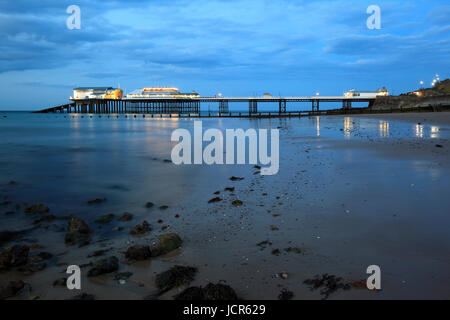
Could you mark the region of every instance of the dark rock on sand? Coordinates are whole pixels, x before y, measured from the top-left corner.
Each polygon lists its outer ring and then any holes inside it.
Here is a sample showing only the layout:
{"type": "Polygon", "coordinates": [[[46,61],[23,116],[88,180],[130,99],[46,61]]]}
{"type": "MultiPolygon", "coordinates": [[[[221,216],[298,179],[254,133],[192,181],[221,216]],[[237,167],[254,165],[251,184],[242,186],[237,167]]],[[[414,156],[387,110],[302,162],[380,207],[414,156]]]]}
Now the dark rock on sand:
{"type": "Polygon", "coordinates": [[[44,260],[47,260],[52,258],[53,256],[51,253],[47,252],[41,252],[39,253],[30,260],[35,263],[40,262],[44,260]]]}
{"type": "Polygon", "coordinates": [[[121,272],[123,273],[118,273],[114,276],[114,280],[126,280],[130,278],[133,274],[132,272],[121,272]]]}
{"type": "Polygon", "coordinates": [[[339,289],[349,290],[352,286],[348,283],[344,282],[342,278],[327,274],[323,274],[322,276],[317,275],[312,279],[307,279],[302,283],[309,285],[311,290],[315,290],[320,288],[324,288],[319,293],[325,297],[322,299],[327,299],[331,293],[335,292],[339,289]]]}
{"type": "Polygon", "coordinates": [[[222,201],[223,200],[219,197],[216,197],[211,199],[207,202],[210,203],[214,203],[222,201]]]}
{"type": "Polygon", "coordinates": [[[225,191],[234,192],[235,188],[236,187],[227,187],[223,190],[225,191]]]}
{"type": "Polygon", "coordinates": [[[9,281],[9,282],[6,286],[1,288],[0,291],[0,300],[3,300],[12,297],[16,296],[25,286],[25,284],[23,281],[19,280],[20,281],[9,281]]]}
{"type": "Polygon", "coordinates": [[[53,286],[61,286],[66,287],[67,285],[67,278],[65,277],[58,279],[53,282],[53,286]]]}
{"type": "Polygon", "coordinates": [[[146,260],[150,258],[151,256],[151,251],[149,246],[142,246],[136,245],[127,249],[125,256],[128,260],[138,260],[136,261],[146,260]]]}
{"type": "Polygon", "coordinates": [[[28,262],[29,247],[25,245],[14,245],[14,246],[7,248],[0,252],[0,270],[7,270],[13,267],[18,267],[24,265],[28,262]]]}
{"type": "Polygon", "coordinates": [[[106,259],[103,259],[93,263],[93,267],[88,271],[88,277],[93,277],[108,273],[111,273],[117,271],[119,267],[119,261],[117,257],[112,256],[106,259]]]}
{"type": "Polygon", "coordinates": [[[92,199],[91,199],[87,201],[89,205],[90,204],[96,204],[104,202],[108,199],[104,198],[94,198],[92,199]]]}
{"type": "Polygon", "coordinates": [[[50,214],[51,215],[46,215],[42,216],[39,218],[33,221],[33,224],[39,224],[43,222],[50,222],[54,220],[55,220],[56,217],[55,216],[50,214]]]}
{"type": "Polygon", "coordinates": [[[88,234],[78,232],[75,232],[71,233],[67,233],[65,236],[65,243],[68,245],[77,245],[80,247],[88,245],[90,242],[90,238],[88,234]]]}
{"type": "Polygon", "coordinates": [[[160,291],[160,295],[161,294],[172,289],[183,285],[187,285],[194,280],[194,277],[197,272],[197,269],[193,267],[189,267],[181,266],[176,265],[168,270],[157,275],[155,281],[157,287],[160,291]]]}
{"type": "Polygon", "coordinates": [[[238,300],[237,296],[234,290],[230,286],[222,284],[215,284],[209,283],[205,288],[197,287],[191,287],[186,289],[179,294],[175,296],[175,300],[204,300],[211,301],[238,300]]]}
{"type": "Polygon", "coordinates": [[[296,247],[287,247],[289,248],[285,248],[284,251],[288,252],[292,252],[298,254],[302,253],[300,249],[296,247]]]}
{"type": "Polygon", "coordinates": [[[165,210],[169,208],[169,206],[165,205],[163,205],[158,208],[161,210],[165,210]]]}
{"type": "Polygon", "coordinates": [[[113,214],[109,214],[105,215],[95,220],[94,222],[100,224],[105,224],[109,223],[114,219],[115,215],[113,214]]]}
{"type": "Polygon", "coordinates": [[[149,223],[148,222],[144,220],[144,221],[140,223],[134,227],[130,230],[130,234],[135,235],[142,235],[148,233],[150,230],[151,232],[151,227],[149,223]]]}
{"type": "Polygon", "coordinates": [[[240,181],[245,179],[241,177],[237,177],[233,176],[228,180],[235,181],[240,181]]]}
{"type": "Polygon", "coordinates": [[[69,222],[69,230],[71,233],[75,233],[88,234],[92,232],[92,231],[88,226],[82,219],[76,218],[72,218],[69,222]]]}
{"type": "Polygon", "coordinates": [[[205,300],[220,300],[218,301],[227,300],[238,300],[237,296],[235,292],[230,286],[222,284],[214,284],[210,283],[203,289],[204,293],[204,296],[205,300]]]}
{"type": "Polygon", "coordinates": [[[279,249],[273,249],[271,253],[274,255],[278,255],[277,256],[281,253],[279,249]]]}
{"type": "Polygon", "coordinates": [[[172,234],[167,234],[159,236],[159,242],[151,249],[151,253],[152,257],[154,257],[166,254],[178,248],[182,245],[182,239],[176,234],[174,233],[170,233],[172,234]]]}
{"type": "Polygon", "coordinates": [[[154,205],[155,204],[151,202],[147,202],[145,206],[147,208],[152,208],[154,205]]]}
{"type": "Polygon", "coordinates": [[[23,235],[30,230],[22,230],[20,231],[4,231],[0,232],[0,246],[8,242],[15,240],[23,235]]]}
{"type": "Polygon", "coordinates": [[[294,296],[293,292],[289,291],[286,289],[282,289],[279,295],[278,296],[278,300],[291,300],[294,296]]]}
{"type": "Polygon", "coordinates": [[[105,249],[97,250],[87,256],[88,258],[95,257],[103,256],[105,253],[111,250],[111,248],[109,249],[105,249]]]}
{"type": "Polygon", "coordinates": [[[243,205],[243,202],[240,200],[234,200],[232,203],[233,206],[238,207],[243,205]]]}
{"type": "Polygon", "coordinates": [[[35,205],[26,206],[24,209],[24,213],[27,214],[37,214],[46,213],[50,211],[48,207],[42,204],[33,204],[35,205]]]}
{"type": "Polygon", "coordinates": [[[27,264],[18,268],[17,270],[20,272],[24,273],[25,275],[29,275],[33,273],[41,271],[45,269],[47,265],[46,263],[30,263],[28,264],[27,264]]]}
{"type": "Polygon", "coordinates": [[[264,240],[266,241],[263,241],[257,244],[257,246],[261,247],[261,250],[265,249],[267,247],[272,245],[272,241],[268,240],[264,240]]]}
{"type": "Polygon", "coordinates": [[[84,293],[77,295],[69,299],[72,300],[95,300],[95,296],[90,294],[84,293]]]}
{"type": "Polygon", "coordinates": [[[438,148],[443,148],[443,146],[439,144],[434,145],[438,148]]]}
{"type": "Polygon", "coordinates": [[[120,216],[118,220],[122,222],[124,222],[132,220],[133,216],[131,213],[125,212],[126,213],[122,214],[121,218],[120,216]]]}
{"type": "Polygon", "coordinates": [[[199,301],[204,300],[204,296],[203,289],[200,287],[189,287],[174,297],[175,300],[190,301],[199,301]]]}

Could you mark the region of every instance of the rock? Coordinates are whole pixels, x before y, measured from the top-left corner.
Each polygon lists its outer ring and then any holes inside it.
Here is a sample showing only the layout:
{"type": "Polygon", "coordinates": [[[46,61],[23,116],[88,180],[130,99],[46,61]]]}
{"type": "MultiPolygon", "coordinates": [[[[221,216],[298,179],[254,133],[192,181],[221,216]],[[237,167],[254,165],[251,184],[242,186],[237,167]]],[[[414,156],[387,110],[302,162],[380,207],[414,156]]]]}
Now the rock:
{"type": "Polygon", "coordinates": [[[65,277],[58,279],[53,282],[53,286],[61,286],[66,287],[67,285],[67,278],[65,277]]]}
{"type": "Polygon", "coordinates": [[[443,146],[439,144],[434,145],[438,148],[443,148],[443,146]]]}
{"type": "Polygon", "coordinates": [[[207,202],[210,203],[214,203],[222,201],[223,200],[219,197],[216,197],[211,199],[207,202]]]}
{"type": "Polygon", "coordinates": [[[233,206],[238,207],[243,205],[243,202],[240,200],[234,200],[232,203],[233,206]]]}
{"type": "Polygon", "coordinates": [[[14,240],[18,238],[27,232],[29,230],[24,230],[20,231],[4,231],[0,232],[0,246],[1,246],[6,243],[14,240]]]}
{"type": "Polygon", "coordinates": [[[161,210],[165,210],[169,208],[167,205],[163,205],[158,208],[161,210]]]}
{"type": "Polygon", "coordinates": [[[174,297],[175,300],[188,301],[199,301],[204,300],[204,296],[203,289],[199,287],[189,287],[174,297]]]}
{"type": "Polygon", "coordinates": [[[301,250],[299,248],[295,247],[287,247],[289,248],[285,248],[284,251],[289,252],[293,252],[297,254],[300,254],[301,252],[301,250]]]}
{"type": "Polygon", "coordinates": [[[182,245],[182,240],[177,234],[173,233],[169,234],[167,234],[159,236],[159,241],[157,245],[151,249],[152,253],[152,257],[154,257],[166,254],[178,248],[182,245]]]}
{"type": "Polygon", "coordinates": [[[0,270],[7,270],[13,267],[18,267],[24,265],[28,262],[29,247],[25,245],[13,245],[15,246],[4,249],[0,254],[0,270]]]}
{"type": "Polygon", "coordinates": [[[222,284],[215,284],[209,283],[205,288],[197,287],[191,287],[186,289],[179,294],[175,296],[175,300],[195,300],[218,301],[223,301],[238,300],[237,296],[234,290],[230,286],[222,284]]]}
{"type": "Polygon", "coordinates": [[[106,198],[94,198],[89,200],[88,199],[88,204],[96,204],[101,203],[107,200],[106,198]]]}
{"type": "Polygon", "coordinates": [[[9,281],[9,283],[4,287],[0,289],[0,300],[3,300],[12,297],[16,296],[25,286],[25,284],[23,281],[19,280],[20,281],[9,281]]]}
{"type": "Polygon", "coordinates": [[[7,205],[11,204],[11,201],[2,201],[4,202],[0,202],[0,205],[7,205]]]}
{"type": "Polygon", "coordinates": [[[93,263],[93,267],[88,271],[88,277],[94,277],[100,275],[117,271],[119,267],[119,260],[115,257],[113,256],[106,259],[103,259],[93,263]]]}
{"type": "Polygon", "coordinates": [[[257,244],[257,246],[261,247],[262,250],[266,248],[267,246],[271,246],[272,245],[272,241],[268,240],[264,240],[266,241],[263,241],[257,244]]]}
{"type": "Polygon", "coordinates": [[[234,192],[235,188],[236,187],[227,187],[223,190],[225,191],[234,192]]]}
{"type": "Polygon", "coordinates": [[[24,209],[24,213],[27,214],[37,214],[46,213],[50,211],[48,207],[42,204],[33,204],[35,205],[27,206],[24,209]]]}
{"type": "Polygon", "coordinates": [[[97,250],[87,256],[89,258],[94,257],[98,257],[103,255],[107,252],[111,250],[112,249],[100,249],[102,250],[97,250]]]}
{"type": "Polygon", "coordinates": [[[50,259],[54,256],[51,253],[47,252],[41,252],[36,255],[36,256],[31,259],[31,261],[36,263],[37,262],[41,262],[41,261],[50,259]]]}
{"type": "Polygon", "coordinates": [[[255,165],[254,168],[260,170],[261,168],[261,166],[257,165],[255,165]]]}
{"type": "Polygon", "coordinates": [[[147,202],[145,206],[147,208],[152,208],[154,205],[155,204],[151,202],[147,202]]]}
{"type": "Polygon", "coordinates": [[[43,222],[50,222],[54,220],[55,220],[56,217],[55,216],[50,214],[51,215],[46,215],[42,216],[39,218],[33,221],[33,224],[39,224],[43,222]]]}
{"type": "Polygon", "coordinates": [[[70,300],[95,300],[95,296],[90,294],[84,293],[77,295],[71,298],[70,300]]]}
{"type": "Polygon", "coordinates": [[[69,222],[69,230],[71,233],[75,233],[88,234],[92,232],[92,231],[88,226],[82,219],[76,218],[72,218],[69,222]]]}
{"type": "Polygon", "coordinates": [[[80,247],[88,245],[90,242],[90,238],[88,234],[78,232],[75,232],[71,233],[67,233],[65,236],[65,243],[68,245],[77,245],[80,247]]]}
{"type": "Polygon", "coordinates": [[[20,272],[24,273],[25,275],[29,275],[33,273],[41,271],[45,269],[47,265],[46,263],[30,263],[28,264],[27,264],[18,268],[17,270],[20,272]]]}
{"type": "Polygon", "coordinates": [[[168,270],[157,275],[155,281],[157,287],[160,291],[160,295],[161,294],[172,289],[183,285],[187,285],[194,280],[194,277],[197,272],[197,269],[193,267],[189,267],[181,266],[176,265],[168,270]]]}
{"type": "Polygon", "coordinates": [[[289,291],[286,289],[282,289],[279,295],[278,296],[278,300],[290,300],[292,299],[294,295],[293,292],[289,291]]]}
{"type": "Polygon", "coordinates": [[[151,256],[151,251],[149,246],[141,246],[137,245],[131,247],[126,250],[125,257],[129,260],[138,260],[136,261],[146,260],[150,258],[151,256]]]}
{"type": "Polygon", "coordinates": [[[120,216],[118,220],[122,222],[124,222],[132,220],[133,216],[131,213],[125,212],[126,213],[122,214],[121,218],[120,216]]]}
{"type": "Polygon", "coordinates": [[[144,220],[144,221],[134,227],[130,230],[130,234],[135,235],[142,235],[148,233],[150,230],[151,232],[151,227],[149,223],[148,222],[144,220]]]}
{"type": "Polygon", "coordinates": [[[349,283],[345,283],[342,278],[327,274],[320,275],[322,276],[317,275],[312,279],[307,279],[302,283],[309,285],[311,290],[315,290],[324,287],[319,293],[324,296],[324,300],[328,298],[330,294],[340,289],[348,290],[352,287],[349,283]]]}
{"type": "Polygon", "coordinates": [[[229,179],[232,181],[241,181],[245,179],[241,177],[237,177],[233,176],[229,179]]]}
{"type": "Polygon", "coordinates": [[[94,222],[100,224],[105,224],[109,223],[114,219],[115,215],[113,214],[109,214],[105,215],[95,220],[94,222]]]}
{"type": "Polygon", "coordinates": [[[114,280],[126,280],[130,278],[133,274],[132,272],[121,272],[123,273],[118,273],[114,276],[114,280]]]}
{"type": "Polygon", "coordinates": [[[277,256],[281,253],[279,249],[273,249],[271,253],[274,255],[278,255],[277,256]]]}

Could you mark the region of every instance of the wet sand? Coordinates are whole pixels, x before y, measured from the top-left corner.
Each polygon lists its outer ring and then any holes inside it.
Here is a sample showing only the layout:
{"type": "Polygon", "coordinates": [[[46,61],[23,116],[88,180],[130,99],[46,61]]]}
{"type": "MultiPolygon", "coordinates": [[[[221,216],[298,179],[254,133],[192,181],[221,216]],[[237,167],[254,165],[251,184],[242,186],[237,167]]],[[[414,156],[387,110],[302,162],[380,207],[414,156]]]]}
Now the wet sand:
{"type": "MultiPolygon", "coordinates": [[[[140,299],[156,292],[154,281],[156,274],[176,265],[196,266],[199,271],[191,285],[203,285],[222,281],[231,286],[242,299],[276,299],[283,288],[293,291],[295,299],[321,299],[320,290],[312,291],[302,282],[316,275],[326,273],[342,277],[349,282],[367,279],[366,268],[370,265],[380,265],[382,274],[382,291],[375,292],[365,289],[337,290],[328,299],[450,299],[450,252],[448,179],[450,175],[449,113],[431,114],[395,114],[345,117],[341,116],[299,119],[245,120],[213,120],[204,122],[213,127],[251,127],[280,128],[280,173],[274,176],[259,176],[253,166],[225,166],[177,167],[162,160],[170,157],[170,144],[166,143],[168,122],[162,127],[153,125],[143,131],[149,135],[161,137],[145,144],[141,157],[158,169],[150,177],[138,167],[128,166],[121,162],[122,157],[111,157],[104,167],[89,167],[85,162],[87,154],[100,151],[79,141],[76,150],[62,149],[64,153],[74,152],[70,160],[60,158],[53,148],[45,149],[59,167],[49,179],[52,185],[40,186],[41,178],[35,167],[23,168],[21,173],[4,157],[0,159],[11,170],[2,172],[1,196],[13,202],[0,211],[14,210],[15,203],[44,203],[60,218],[33,231],[14,243],[38,244],[44,247],[30,252],[48,251],[55,255],[44,270],[28,275],[15,271],[0,273],[0,286],[11,280],[22,280],[32,285],[32,295],[44,299],[65,299],[80,293],[52,286],[53,281],[64,276],[67,264],[81,265],[97,259],[86,256],[99,248],[112,248],[104,257],[114,255],[121,261],[119,272],[131,271],[134,275],[124,284],[119,284],[111,274],[90,278],[86,277],[87,268],[83,268],[82,291],[95,295],[99,299],[140,299]],[[160,234],[175,232],[183,238],[182,247],[164,256],[130,264],[124,263],[124,252],[132,244],[147,244],[160,234]],[[91,245],[81,248],[65,246],[64,241],[68,214],[84,219],[94,231],[91,245]],[[93,221],[103,214],[114,213],[118,216],[127,211],[134,214],[133,221],[97,225],[93,221]],[[148,236],[137,238],[129,235],[129,229],[145,219],[154,227],[148,236]],[[87,199],[104,196],[109,200],[101,204],[87,205],[87,199]],[[125,166],[121,175],[115,170],[117,162],[125,166]],[[207,203],[217,195],[224,200],[216,203],[207,203]],[[283,251],[289,247],[299,248],[300,253],[283,251]],[[145,209],[146,201],[153,201],[156,207],[145,209]],[[242,181],[229,181],[230,176],[244,177],[242,181]],[[238,199],[244,203],[239,207],[233,206],[232,201],[238,199]],[[156,156],[150,148],[160,144],[156,156]],[[159,205],[169,205],[168,210],[158,210],[159,205]],[[257,245],[267,239],[272,245],[257,245]],[[287,280],[279,276],[280,272],[287,273],[287,280]],[[227,187],[235,187],[233,192],[223,191],[227,187]],[[280,255],[271,254],[274,249],[279,249],[280,255]],[[17,185],[8,185],[9,180],[17,181],[17,185]],[[94,178],[102,172],[101,179],[94,178]]],[[[36,217],[24,216],[22,207],[14,214],[0,217],[4,230],[18,230],[30,226],[36,217]]],[[[136,136],[127,131],[128,135],[119,135],[111,140],[124,139],[127,146],[136,136]]],[[[181,287],[163,294],[160,299],[169,299],[186,287],[181,287]]],[[[23,149],[17,147],[17,160],[24,156],[23,149]]],[[[140,127],[140,122],[127,122],[127,126],[140,127]]],[[[139,150],[130,148],[128,157],[139,150]]],[[[101,128],[116,125],[113,120],[101,128]]],[[[176,125],[185,127],[186,121],[176,125]]],[[[15,298],[28,299],[30,295],[15,298]]]]}

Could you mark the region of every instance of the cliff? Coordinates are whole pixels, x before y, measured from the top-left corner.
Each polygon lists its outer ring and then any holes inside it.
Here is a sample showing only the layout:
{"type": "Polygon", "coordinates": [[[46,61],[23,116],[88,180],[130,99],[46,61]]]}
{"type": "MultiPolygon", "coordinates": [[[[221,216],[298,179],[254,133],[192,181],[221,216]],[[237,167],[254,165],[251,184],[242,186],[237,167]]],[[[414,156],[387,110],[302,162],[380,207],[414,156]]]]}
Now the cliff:
{"type": "Polygon", "coordinates": [[[432,107],[432,108],[449,107],[450,105],[450,79],[447,79],[436,84],[436,86],[432,88],[428,88],[402,94],[398,96],[377,97],[372,107],[373,110],[402,109],[408,109],[432,107]]]}

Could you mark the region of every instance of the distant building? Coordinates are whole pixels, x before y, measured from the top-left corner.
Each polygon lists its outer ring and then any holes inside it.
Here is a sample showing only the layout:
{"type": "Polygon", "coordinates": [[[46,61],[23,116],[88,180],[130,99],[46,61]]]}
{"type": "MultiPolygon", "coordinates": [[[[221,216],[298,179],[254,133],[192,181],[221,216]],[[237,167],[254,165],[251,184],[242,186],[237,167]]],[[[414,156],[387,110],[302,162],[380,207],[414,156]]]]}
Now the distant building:
{"type": "Polygon", "coordinates": [[[264,93],[263,96],[263,98],[272,98],[272,94],[268,93],[264,93]]]}
{"type": "Polygon", "coordinates": [[[73,89],[73,97],[69,98],[73,100],[90,99],[122,99],[123,95],[123,91],[121,89],[117,89],[112,87],[79,87],[73,89]]]}
{"type": "Polygon", "coordinates": [[[143,99],[156,98],[154,99],[161,98],[198,98],[200,95],[194,91],[190,93],[184,93],[180,92],[178,88],[172,87],[151,87],[147,88],[138,89],[126,95],[126,99],[143,99]]]}
{"type": "Polygon", "coordinates": [[[378,91],[357,91],[354,89],[348,91],[344,93],[344,96],[348,98],[353,97],[370,98],[374,98],[378,96],[388,96],[389,94],[388,90],[384,87],[381,89],[376,90],[378,91]]]}

